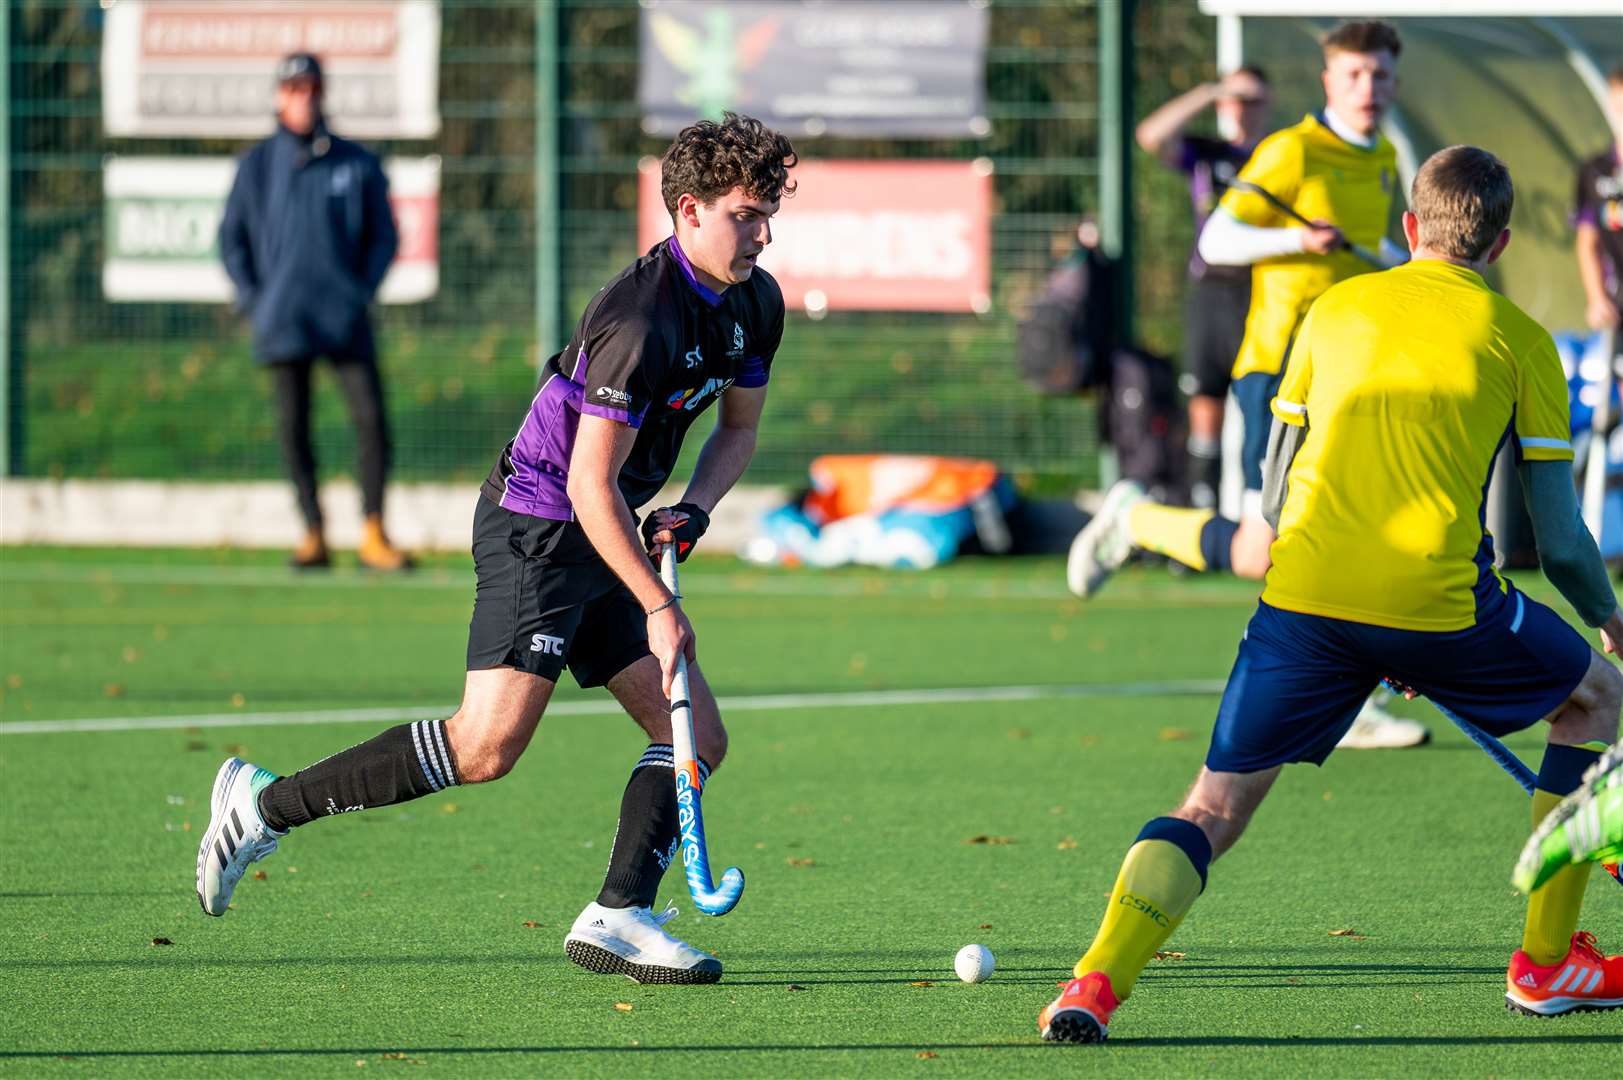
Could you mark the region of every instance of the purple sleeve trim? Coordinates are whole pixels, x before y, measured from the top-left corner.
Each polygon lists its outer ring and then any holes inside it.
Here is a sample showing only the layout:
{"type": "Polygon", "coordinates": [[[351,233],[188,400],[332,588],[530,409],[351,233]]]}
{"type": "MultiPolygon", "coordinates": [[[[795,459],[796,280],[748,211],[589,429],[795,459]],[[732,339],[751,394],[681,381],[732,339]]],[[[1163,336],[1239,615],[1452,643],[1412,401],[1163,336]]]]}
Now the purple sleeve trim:
{"type": "Polygon", "coordinates": [[[1593,203],[1585,203],[1576,210],[1572,216],[1572,226],[1587,225],[1598,227],[1599,221],[1597,209],[1593,203]]]}
{"type": "Polygon", "coordinates": [[[743,388],[757,388],[767,385],[769,381],[768,371],[762,357],[757,356],[746,359],[742,362],[739,374],[735,380],[734,385],[743,388]]]}
{"type": "Polygon", "coordinates": [[[1186,174],[1192,173],[1201,159],[1199,148],[1191,138],[1185,137],[1180,139],[1180,143],[1177,168],[1186,174]]]}
{"type": "Polygon", "coordinates": [[[591,403],[582,403],[579,410],[583,414],[590,415],[625,424],[634,428],[640,427],[645,411],[633,414],[627,410],[601,406],[591,403]]]}

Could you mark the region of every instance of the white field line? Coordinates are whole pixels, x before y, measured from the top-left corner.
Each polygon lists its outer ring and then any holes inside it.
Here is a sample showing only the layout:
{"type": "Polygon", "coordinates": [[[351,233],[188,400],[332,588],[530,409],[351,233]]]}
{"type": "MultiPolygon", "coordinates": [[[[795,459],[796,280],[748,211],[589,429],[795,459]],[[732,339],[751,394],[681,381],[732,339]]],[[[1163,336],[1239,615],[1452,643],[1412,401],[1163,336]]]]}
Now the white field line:
{"type": "MultiPolygon", "coordinates": [[[[723,713],[888,706],[1034,701],[1047,699],[1166,696],[1205,696],[1220,693],[1224,684],[1216,680],[1178,680],[1152,682],[952,688],[733,696],[718,699],[723,713]]],[[[455,707],[411,707],[108,718],[0,723],[0,736],[42,734],[337,724],[401,722],[450,716],[455,707]]],[[[621,708],[612,700],[554,702],[545,710],[551,716],[614,715],[621,708]]]]}
{"type": "MultiPolygon", "coordinates": [[[[0,565],[0,584],[67,584],[83,586],[167,586],[293,589],[420,589],[460,591],[471,599],[474,582],[471,568],[422,570],[411,575],[383,577],[359,572],[300,573],[275,567],[215,567],[140,565],[109,567],[63,567],[46,564],[0,565]]],[[[1057,579],[962,580],[898,571],[887,577],[816,575],[782,577],[746,567],[733,571],[703,571],[693,576],[711,586],[714,594],[825,598],[830,597],[943,600],[953,598],[1020,601],[1075,600],[1055,574],[1057,579]]],[[[1209,594],[1198,587],[1160,586],[1152,595],[1156,603],[1176,602],[1182,606],[1245,605],[1250,601],[1221,591],[1209,594]]],[[[1107,608],[1138,605],[1148,598],[1136,582],[1126,582],[1092,606],[1107,608]]]]}
{"type": "MultiPolygon", "coordinates": [[[[434,589],[463,591],[471,596],[474,584],[472,568],[420,571],[410,575],[386,577],[357,572],[299,572],[272,567],[167,567],[156,565],[69,568],[29,564],[0,567],[0,583],[40,584],[278,588],[434,589]]],[[[1013,599],[1071,599],[1063,583],[1033,580],[949,582],[936,578],[916,578],[902,571],[889,581],[870,577],[801,576],[781,578],[742,568],[734,572],[704,573],[701,580],[722,585],[726,593],[818,597],[833,596],[924,597],[943,598],[950,595],[1013,599]]]]}

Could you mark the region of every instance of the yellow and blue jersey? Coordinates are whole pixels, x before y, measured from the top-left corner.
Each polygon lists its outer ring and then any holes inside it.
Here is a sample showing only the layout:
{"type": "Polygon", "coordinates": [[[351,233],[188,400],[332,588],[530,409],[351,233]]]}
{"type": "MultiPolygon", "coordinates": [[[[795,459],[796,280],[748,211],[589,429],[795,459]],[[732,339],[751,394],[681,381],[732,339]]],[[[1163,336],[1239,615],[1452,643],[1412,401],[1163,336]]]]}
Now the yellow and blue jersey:
{"type": "Polygon", "coordinates": [[[1298,333],[1272,411],[1279,420],[1309,429],[1293,463],[1262,600],[1275,608],[1406,630],[1453,631],[1476,625],[1479,614],[1507,592],[1493,567],[1493,548],[1483,520],[1486,489],[1495,453],[1508,436],[1521,460],[1570,460],[1568,393],[1551,335],[1470,269],[1440,260],[1420,260],[1383,273],[1360,276],[1329,288],[1311,308],[1298,333]]]}
{"type": "MultiPolygon", "coordinates": [[[[1314,114],[1295,125],[1264,138],[1237,176],[1263,188],[1308,219],[1333,222],[1350,241],[1373,251],[1386,233],[1397,180],[1395,149],[1383,136],[1368,149],[1345,142],[1314,114]]],[[[1294,334],[1311,304],[1333,284],[1373,269],[1347,251],[1323,255],[1306,253],[1264,259],[1252,267],[1252,289],[1245,334],[1232,374],[1235,379],[1254,372],[1273,374],[1281,369],[1294,334]]],[[[1297,225],[1257,193],[1230,187],[1218,206],[1244,224],[1272,229],[1297,225]]]]}

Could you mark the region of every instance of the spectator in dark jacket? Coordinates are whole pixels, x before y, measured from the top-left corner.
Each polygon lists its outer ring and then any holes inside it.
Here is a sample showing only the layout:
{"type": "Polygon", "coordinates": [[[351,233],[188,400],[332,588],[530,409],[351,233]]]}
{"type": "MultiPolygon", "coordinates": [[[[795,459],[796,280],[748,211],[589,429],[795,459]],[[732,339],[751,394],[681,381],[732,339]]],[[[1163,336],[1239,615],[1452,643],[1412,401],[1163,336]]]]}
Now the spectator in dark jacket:
{"type": "Polygon", "coordinates": [[[381,521],[390,446],[377,357],[367,309],[395,254],[398,237],[388,201],[388,183],[377,157],[358,144],[331,134],[322,115],[322,72],[315,56],[294,53],[278,65],[277,132],[251,149],[241,160],[219,230],[221,259],[236,288],[238,309],[251,315],[255,356],[272,374],[284,452],[307,530],[291,561],[299,568],[330,565],[317,493],[316,466],[310,433],[312,367],[320,356],[332,362],[357,430],[358,468],[365,519],[358,556],[363,565],[382,570],[406,570],[411,560],[387,540],[381,521]]]}

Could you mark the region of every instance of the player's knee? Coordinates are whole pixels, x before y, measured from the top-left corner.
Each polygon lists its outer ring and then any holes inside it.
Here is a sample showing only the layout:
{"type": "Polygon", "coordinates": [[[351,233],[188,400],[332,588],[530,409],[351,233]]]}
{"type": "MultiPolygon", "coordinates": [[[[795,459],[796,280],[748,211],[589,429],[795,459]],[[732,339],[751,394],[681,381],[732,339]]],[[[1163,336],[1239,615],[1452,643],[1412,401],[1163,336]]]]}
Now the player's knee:
{"type": "Polygon", "coordinates": [[[697,750],[699,756],[708,766],[713,771],[719,768],[726,755],[728,747],[728,734],[718,718],[713,724],[708,724],[696,734],[697,750]]]}
{"type": "Polygon", "coordinates": [[[451,743],[451,751],[460,781],[465,784],[490,782],[509,774],[523,752],[523,743],[506,737],[504,732],[495,729],[490,725],[475,722],[460,712],[445,724],[447,736],[451,743]]]}

